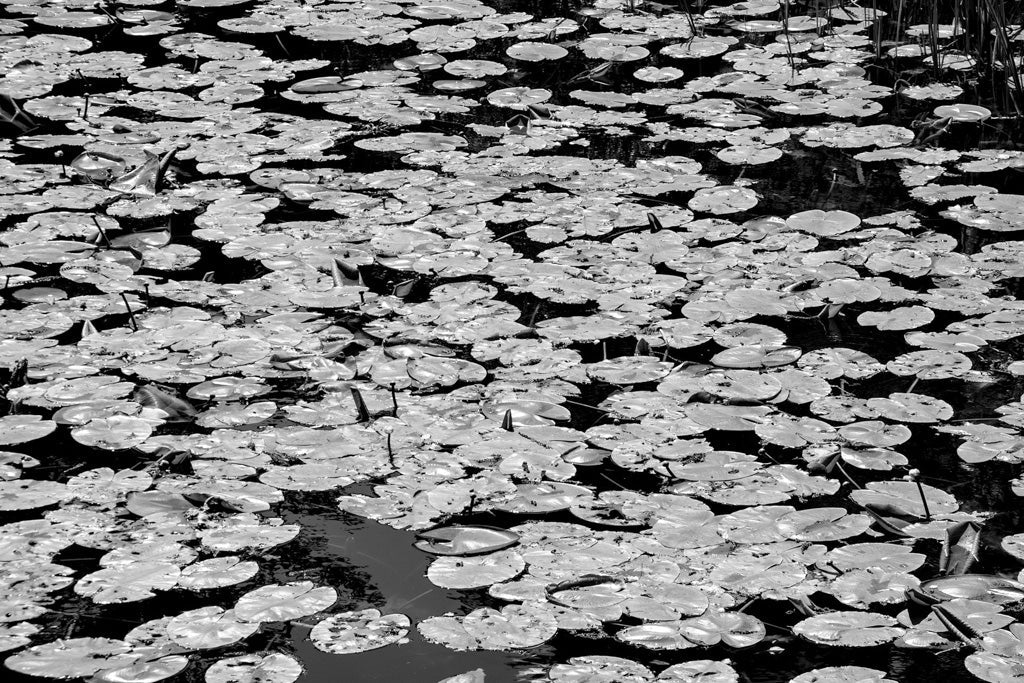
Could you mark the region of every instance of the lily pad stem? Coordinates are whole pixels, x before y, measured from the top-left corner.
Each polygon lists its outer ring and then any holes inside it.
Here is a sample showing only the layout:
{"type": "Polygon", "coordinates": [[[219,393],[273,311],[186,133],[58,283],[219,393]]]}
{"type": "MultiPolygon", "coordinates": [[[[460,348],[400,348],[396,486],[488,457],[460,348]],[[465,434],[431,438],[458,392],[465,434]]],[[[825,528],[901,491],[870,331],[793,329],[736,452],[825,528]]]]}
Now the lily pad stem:
{"type": "Polygon", "coordinates": [[[131,325],[134,332],[139,330],[138,324],[125,293],[121,292],[120,295],[126,307],[129,317],[131,325]]]}
{"type": "Polygon", "coordinates": [[[848,474],[842,466],[837,460],[835,464],[840,473],[841,473],[854,488],[859,489],[863,488],[848,474]]]}
{"type": "Polygon", "coordinates": [[[108,248],[111,248],[111,243],[104,229],[100,224],[96,216],[94,214],[91,218],[98,230],[101,237],[108,248]]]}
{"type": "Polygon", "coordinates": [[[921,500],[924,510],[926,520],[930,521],[931,517],[930,510],[923,486],[920,480],[920,471],[915,468],[910,470],[908,473],[907,478],[915,483],[918,489],[921,500]]]}

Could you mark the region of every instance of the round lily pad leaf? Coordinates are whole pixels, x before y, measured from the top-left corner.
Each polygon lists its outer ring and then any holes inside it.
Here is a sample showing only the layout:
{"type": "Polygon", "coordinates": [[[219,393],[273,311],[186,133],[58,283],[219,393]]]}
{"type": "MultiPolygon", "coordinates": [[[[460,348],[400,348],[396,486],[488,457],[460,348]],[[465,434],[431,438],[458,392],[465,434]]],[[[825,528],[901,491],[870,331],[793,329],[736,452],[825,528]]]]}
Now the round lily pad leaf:
{"type": "Polygon", "coordinates": [[[884,644],[892,641],[903,634],[904,629],[898,626],[896,619],[882,614],[867,612],[831,612],[810,617],[796,624],[793,628],[794,633],[819,644],[850,647],[868,647],[884,644]]]}
{"type": "Polygon", "coordinates": [[[735,165],[759,165],[766,164],[779,160],[783,155],[782,150],[774,147],[755,144],[749,145],[732,145],[717,151],[716,156],[724,162],[735,165]]]}
{"type": "Polygon", "coordinates": [[[505,650],[527,648],[542,644],[554,636],[557,630],[557,623],[552,613],[538,605],[507,605],[499,611],[488,608],[477,609],[467,615],[463,621],[464,629],[478,641],[481,648],[491,650],[505,650]]]}
{"type": "Polygon", "coordinates": [[[751,188],[736,186],[720,186],[712,188],[700,188],[688,202],[688,207],[693,210],[718,215],[734,214],[751,209],[759,202],[758,196],[751,188]]]}
{"type": "Polygon", "coordinates": [[[167,562],[152,562],[138,561],[106,567],[81,578],[75,586],[75,593],[91,598],[96,604],[115,604],[133,602],[154,596],[154,590],[171,590],[177,583],[180,573],[178,566],[167,562]]]}
{"type": "Polygon", "coordinates": [[[4,652],[23,647],[31,643],[31,636],[39,631],[39,627],[29,623],[23,622],[11,625],[5,624],[0,626],[0,652],[4,652]]]}
{"type": "Polygon", "coordinates": [[[681,628],[681,622],[677,621],[649,623],[624,628],[617,632],[615,637],[622,642],[654,650],[680,650],[694,647],[697,645],[684,637],[681,628]]]}
{"type": "Polygon", "coordinates": [[[475,526],[449,526],[418,533],[416,547],[423,551],[439,555],[464,556],[489,553],[507,548],[519,542],[519,536],[513,532],[495,527],[475,526]]]}
{"type": "Polygon", "coordinates": [[[640,663],[614,656],[600,655],[572,657],[568,662],[554,665],[548,672],[548,678],[555,683],[644,683],[654,680],[654,674],[645,666],[640,663]]]}
{"type": "Polygon", "coordinates": [[[568,55],[568,51],[560,46],[548,43],[527,41],[513,45],[506,50],[506,54],[510,57],[517,60],[533,62],[548,61],[558,60],[568,55]]]}
{"type": "Polygon", "coordinates": [[[449,614],[441,616],[430,617],[419,622],[416,628],[427,641],[442,645],[452,650],[459,651],[467,651],[480,649],[478,641],[467,632],[463,624],[463,618],[449,614]]]}
{"type": "Polygon", "coordinates": [[[895,467],[907,465],[908,461],[906,457],[900,453],[891,449],[842,446],[840,450],[840,456],[844,462],[861,469],[889,471],[895,467]]]}
{"type": "Polygon", "coordinates": [[[866,531],[872,523],[872,518],[864,514],[848,514],[844,508],[834,507],[821,507],[796,511],[779,518],[776,522],[778,529],[787,538],[800,541],[820,543],[839,540],[856,536],[866,531]]]}
{"type": "Polygon", "coordinates": [[[982,106],[963,103],[957,103],[957,104],[943,105],[936,107],[933,111],[934,115],[940,118],[958,122],[979,122],[991,117],[992,111],[982,106]]]}
{"type": "Polygon", "coordinates": [[[233,610],[225,610],[221,607],[209,606],[184,612],[172,618],[167,625],[167,634],[177,645],[194,650],[218,648],[236,643],[254,634],[259,629],[260,623],[248,622],[238,619],[233,610]]]}
{"type": "Polygon", "coordinates": [[[673,665],[662,671],[657,677],[656,682],[663,683],[738,683],[740,679],[738,674],[728,661],[704,660],[696,660],[673,665]]]}
{"type": "Polygon", "coordinates": [[[907,591],[918,587],[920,583],[912,574],[889,572],[872,567],[867,569],[854,570],[843,574],[830,584],[827,591],[843,604],[860,609],[869,609],[871,604],[897,604],[907,601],[907,591]]]}
{"type": "Polygon", "coordinates": [[[110,417],[93,419],[84,425],[71,431],[71,435],[74,440],[84,445],[107,450],[118,450],[130,448],[141,444],[147,440],[153,431],[153,422],[142,418],[120,415],[115,415],[110,417]]]}
{"type": "Polygon", "coordinates": [[[587,368],[587,375],[593,379],[613,384],[634,384],[658,380],[667,375],[672,368],[672,364],[660,360],[653,356],[624,356],[591,364],[587,368]]]}
{"type": "Polygon", "coordinates": [[[45,437],[56,430],[56,423],[51,420],[44,420],[40,415],[24,414],[15,414],[0,417],[0,445],[4,446],[24,443],[45,437]]]}
{"type": "Polygon", "coordinates": [[[646,506],[644,496],[625,491],[607,491],[601,493],[598,497],[590,499],[579,499],[570,509],[571,514],[592,524],[614,527],[641,527],[647,524],[652,511],[650,507],[646,506]]]}
{"type": "Polygon", "coordinates": [[[267,393],[270,389],[261,378],[244,378],[227,376],[206,381],[192,387],[186,394],[189,398],[198,399],[224,401],[230,401],[247,399],[267,393]]]}
{"type": "Polygon", "coordinates": [[[304,617],[324,610],[333,605],[337,598],[337,591],[331,587],[316,587],[312,582],[303,581],[280,585],[269,585],[260,587],[240,597],[233,608],[237,619],[253,622],[284,621],[304,617]]]}
{"type": "Polygon", "coordinates": [[[124,639],[129,644],[139,647],[156,647],[170,651],[177,651],[182,649],[173,643],[167,634],[167,625],[173,617],[168,616],[154,619],[144,622],[133,628],[126,633],[124,639]]]}
{"type": "Polygon", "coordinates": [[[874,568],[892,572],[911,572],[922,566],[926,559],[925,555],[913,552],[912,548],[892,543],[856,543],[836,548],[828,552],[821,562],[825,566],[844,572],[860,569],[874,568]]]}
{"type": "Polygon", "coordinates": [[[236,552],[245,548],[252,549],[267,549],[290,541],[300,533],[301,529],[298,525],[282,524],[280,519],[261,518],[240,515],[224,519],[225,524],[204,531],[201,535],[202,545],[211,550],[226,552],[236,552]]]}
{"type": "Polygon", "coordinates": [[[592,497],[592,491],[588,488],[573,484],[554,482],[541,482],[536,484],[523,484],[517,487],[517,491],[515,496],[500,506],[503,510],[525,514],[538,514],[560,510],[568,509],[580,499],[592,497]]]}
{"type": "Polygon", "coordinates": [[[856,319],[860,326],[875,327],[881,330],[908,330],[925,326],[935,318],[935,312],[930,308],[922,306],[902,306],[889,311],[879,312],[868,311],[860,314],[856,319]]]}
{"type": "MultiPolygon", "coordinates": [[[[958,598],[933,606],[931,613],[914,625],[916,630],[944,634],[949,632],[950,623],[963,625],[963,632],[970,634],[986,634],[1015,624],[1013,617],[1002,612],[1003,606],[990,602],[958,598]]],[[[899,614],[901,619],[908,617],[908,613],[899,614]]]]}
{"type": "Polygon", "coordinates": [[[478,668],[467,672],[443,679],[437,683],[485,683],[486,675],[483,669],[478,668]]]}
{"type": "Polygon", "coordinates": [[[248,654],[220,660],[213,664],[205,673],[205,683],[292,683],[303,673],[303,667],[295,658],[281,653],[273,653],[268,655],[248,654]]]}
{"type": "Polygon", "coordinates": [[[105,669],[99,672],[89,680],[89,683],[155,683],[173,677],[185,669],[190,661],[188,656],[176,654],[143,659],[123,668],[105,669]]]}
{"type": "Polygon", "coordinates": [[[861,219],[854,214],[842,210],[826,211],[816,209],[801,212],[791,215],[786,220],[786,224],[789,228],[806,232],[823,237],[833,237],[856,229],[861,224],[861,219]]]}
{"type": "Polygon", "coordinates": [[[107,638],[84,638],[63,639],[31,647],[6,659],[5,664],[10,670],[27,675],[58,679],[69,679],[90,676],[104,669],[117,668],[130,665],[137,657],[130,646],[123,641],[107,638]]]}
{"type": "Polygon", "coordinates": [[[767,629],[759,619],[743,612],[729,612],[709,610],[706,614],[681,621],[681,631],[684,637],[693,642],[707,646],[716,645],[720,643],[736,648],[750,647],[764,639],[767,629]]]}
{"type": "Polygon", "coordinates": [[[920,591],[936,599],[945,601],[957,599],[967,599],[992,603],[1000,605],[1018,603],[1024,601],[1024,583],[994,575],[974,574],[962,574],[964,575],[940,577],[921,583],[920,591]]]}
{"type": "Polygon", "coordinates": [[[136,515],[143,517],[156,514],[181,512],[195,509],[195,506],[180,494],[160,491],[131,492],[127,498],[126,506],[129,511],[136,515]]]}
{"type": "Polygon", "coordinates": [[[928,506],[928,512],[932,515],[948,514],[954,512],[959,508],[959,504],[954,496],[942,490],[926,484],[904,481],[869,482],[864,488],[851,492],[851,498],[860,505],[870,506],[877,511],[885,511],[900,515],[908,515],[916,517],[926,517],[926,512],[921,496],[922,489],[928,506]]]}
{"type": "Polygon", "coordinates": [[[252,578],[257,574],[259,567],[255,561],[243,560],[236,556],[221,556],[194,563],[183,568],[178,581],[178,586],[183,589],[196,591],[220,588],[242,583],[252,578]]]}
{"type": "Polygon", "coordinates": [[[724,325],[714,330],[712,339],[721,346],[729,348],[739,346],[780,346],[785,344],[786,338],[785,333],[773,327],[767,325],[745,322],[738,322],[724,325]]]}
{"type": "Polygon", "coordinates": [[[548,600],[556,604],[572,608],[587,610],[593,613],[602,609],[602,617],[607,615],[617,618],[621,613],[621,608],[609,609],[621,604],[630,596],[623,589],[623,583],[613,577],[588,574],[546,587],[545,592],[548,600]]]}
{"type": "Polygon", "coordinates": [[[568,409],[561,405],[545,401],[535,401],[520,400],[516,401],[504,401],[486,404],[483,409],[485,414],[493,419],[504,420],[507,414],[514,427],[525,427],[550,425],[554,421],[562,421],[570,419],[572,415],[568,409]]]}
{"type": "Polygon", "coordinates": [[[470,557],[441,557],[436,559],[427,570],[427,577],[434,584],[445,588],[456,589],[464,589],[486,587],[499,582],[510,580],[522,572],[526,565],[521,555],[513,550],[504,550],[489,554],[470,557]]]}
{"type": "Polygon", "coordinates": [[[874,447],[883,448],[901,444],[909,440],[912,435],[911,429],[903,425],[894,425],[872,420],[852,423],[838,428],[839,435],[854,444],[861,444],[874,447]]]}
{"type": "Polygon", "coordinates": [[[332,654],[349,654],[368,651],[394,644],[401,644],[407,642],[407,635],[412,622],[405,614],[393,614],[383,615],[376,608],[357,611],[345,612],[333,615],[316,624],[310,634],[310,638],[316,648],[332,654]]]}
{"type": "Polygon", "coordinates": [[[95,503],[107,503],[116,502],[130,492],[143,491],[148,488],[154,482],[152,477],[149,473],[126,469],[115,472],[112,468],[103,467],[87,470],[69,479],[67,483],[68,489],[78,500],[95,503]]]}
{"type": "Polygon", "coordinates": [[[549,606],[539,603],[535,604],[509,605],[499,611],[491,608],[480,608],[462,617],[450,615],[431,617],[420,622],[418,629],[425,639],[458,651],[487,649],[492,650],[507,650],[533,647],[542,644],[554,636],[558,629],[558,623],[549,606]]]}
{"type": "Polygon", "coordinates": [[[797,347],[785,346],[742,345],[728,348],[714,355],[710,360],[714,365],[726,368],[741,368],[746,369],[779,367],[796,362],[803,352],[797,347]]]}
{"type": "Polygon", "coordinates": [[[361,84],[357,81],[336,76],[322,76],[303,80],[295,83],[290,86],[290,90],[296,93],[305,94],[317,94],[341,92],[360,88],[361,84]]]}
{"type": "Polygon", "coordinates": [[[57,482],[38,480],[19,479],[12,481],[0,481],[0,511],[7,511],[26,510],[49,506],[72,496],[66,485],[57,482]]]}
{"type": "Polygon", "coordinates": [[[735,369],[724,372],[712,372],[696,379],[696,384],[701,390],[726,400],[766,401],[778,395],[781,389],[781,384],[779,380],[769,375],[763,375],[756,371],[750,370],[735,369]]]}
{"type": "Polygon", "coordinates": [[[216,406],[196,416],[196,425],[212,429],[223,428],[235,428],[246,425],[255,424],[266,420],[273,416],[277,409],[277,405],[271,401],[260,401],[248,405],[232,404],[224,404],[216,406]]]}
{"type": "Polygon", "coordinates": [[[809,671],[790,679],[789,683],[897,683],[893,680],[886,677],[885,672],[860,666],[837,666],[820,668],[809,671]]]}
{"type": "Polygon", "coordinates": [[[979,679],[988,683],[1024,683],[1024,670],[1021,666],[1019,657],[1007,656],[992,652],[975,652],[966,657],[964,664],[968,671],[979,679]]]}

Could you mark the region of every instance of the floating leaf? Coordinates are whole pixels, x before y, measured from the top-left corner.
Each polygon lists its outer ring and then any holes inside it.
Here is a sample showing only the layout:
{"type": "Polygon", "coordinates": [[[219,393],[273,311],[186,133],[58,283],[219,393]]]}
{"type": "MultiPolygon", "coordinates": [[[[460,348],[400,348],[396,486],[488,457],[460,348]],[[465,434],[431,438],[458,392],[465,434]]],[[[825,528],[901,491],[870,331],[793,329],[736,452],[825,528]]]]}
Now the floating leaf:
{"type": "Polygon", "coordinates": [[[968,671],[978,678],[989,683],[1015,683],[1019,681],[1024,681],[1024,674],[1018,658],[1003,656],[995,653],[985,652],[979,652],[968,655],[963,663],[968,671]]]}
{"type": "Polygon", "coordinates": [[[78,443],[107,450],[118,450],[130,448],[142,444],[152,434],[153,428],[152,422],[146,419],[129,416],[116,416],[92,419],[84,425],[72,430],[71,435],[78,443]]]}
{"type": "Polygon", "coordinates": [[[559,683],[575,683],[586,680],[595,683],[617,683],[622,680],[637,683],[653,680],[655,675],[646,667],[636,662],[618,657],[603,655],[572,657],[568,662],[553,665],[548,672],[548,678],[559,683]]]}
{"type": "Polygon", "coordinates": [[[91,598],[96,604],[113,604],[131,602],[153,597],[155,590],[171,590],[177,583],[181,571],[176,565],[166,562],[147,562],[143,561],[103,568],[81,578],[75,586],[75,593],[91,598]]]}
{"type": "Polygon", "coordinates": [[[1014,603],[1024,600],[1024,583],[992,575],[972,574],[964,574],[957,576],[942,577],[923,582],[920,589],[924,594],[939,600],[967,599],[992,603],[1001,605],[1014,603]]]}
{"type": "Polygon", "coordinates": [[[233,610],[225,610],[219,607],[210,606],[186,611],[175,616],[167,623],[167,633],[173,642],[188,649],[212,649],[236,643],[254,634],[259,628],[260,624],[247,622],[238,618],[233,610]]]}
{"type": "Polygon", "coordinates": [[[804,673],[790,679],[789,683],[894,683],[893,679],[886,678],[886,672],[859,666],[836,666],[819,668],[804,673]]]}
{"type": "Polygon", "coordinates": [[[143,658],[128,666],[120,668],[106,669],[99,672],[89,680],[95,683],[153,683],[173,677],[185,669],[188,665],[190,660],[187,656],[176,654],[161,656],[153,656],[149,658],[143,658]]]}
{"type": "Polygon", "coordinates": [[[104,669],[117,668],[130,665],[137,657],[130,646],[123,641],[106,638],[72,638],[34,646],[8,658],[4,663],[8,668],[22,674],[59,679],[69,679],[90,676],[104,669]]]}
{"type": "Polygon", "coordinates": [[[427,570],[427,577],[433,583],[444,588],[461,589],[484,587],[514,578],[525,568],[525,563],[519,554],[511,550],[504,550],[485,555],[460,559],[445,557],[436,559],[427,570]]]}
{"type": "Polygon", "coordinates": [[[36,480],[17,480],[13,481],[0,481],[0,511],[26,510],[49,506],[68,498],[72,495],[65,485],[56,482],[36,480]]]}
{"type": "Polygon", "coordinates": [[[394,644],[404,644],[411,624],[408,617],[402,614],[393,614],[383,615],[377,609],[367,609],[358,611],[346,612],[333,615],[317,623],[310,633],[310,638],[316,648],[332,654],[348,654],[368,651],[394,644]]]}
{"type": "Polygon", "coordinates": [[[490,608],[480,608],[462,617],[449,616],[431,617],[419,623],[418,630],[427,640],[444,644],[450,648],[458,650],[504,650],[528,648],[544,643],[554,635],[557,629],[555,618],[545,609],[527,604],[506,606],[500,611],[490,608]]]}
{"type": "Polygon", "coordinates": [[[277,652],[264,656],[252,654],[222,659],[213,664],[205,673],[205,683],[292,683],[302,674],[303,669],[300,663],[292,657],[277,652]]]}
{"type": "Polygon", "coordinates": [[[304,581],[280,585],[266,585],[253,590],[241,596],[235,604],[233,612],[239,620],[254,622],[286,621],[311,615],[329,608],[337,600],[337,594],[334,588],[325,586],[316,588],[312,582],[304,581]]]}
{"type": "Polygon", "coordinates": [[[247,581],[255,576],[258,571],[258,564],[253,561],[243,561],[235,556],[224,556],[209,559],[186,566],[182,569],[178,582],[179,587],[188,590],[208,590],[230,586],[247,581]]]}
{"type": "Polygon", "coordinates": [[[418,533],[416,547],[433,554],[442,555],[464,556],[489,553],[507,548],[518,543],[519,537],[513,532],[494,527],[468,526],[451,526],[418,533]]]}
{"type": "Polygon", "coordinates": [[[898,627],[895,619],[881,614],[866,612],[832,612],[807,618],[793,626],[794,633],[817,643],[850,647],[869,647],[887,643],[902,635],[903,629],[898,627]]]}
{"type": "Polygon", "coordinates": [[[955,512],[959,506],[955,498],[944,491],[921,483],[923,495],[918,489],[919,484],[900,481],[885,481],[883,482],[870,482],[865,488],[851,492],[851,498],[858,504],[871,506],[877,510],[889,510],[898,515],[906,515],[924,518],[926,502],[932,515],[955,512]],[[920,498],[924,495],[925,501],[920,498]]]}
{"type": "Polygon", "coordinates": [[[27,415],[7,415],[0,417],[0,445],[11,445],[29,442],[46,436],[56,430],[56,424],[50,420],[45,420],[37,415],[25,414],[27,415]]]}

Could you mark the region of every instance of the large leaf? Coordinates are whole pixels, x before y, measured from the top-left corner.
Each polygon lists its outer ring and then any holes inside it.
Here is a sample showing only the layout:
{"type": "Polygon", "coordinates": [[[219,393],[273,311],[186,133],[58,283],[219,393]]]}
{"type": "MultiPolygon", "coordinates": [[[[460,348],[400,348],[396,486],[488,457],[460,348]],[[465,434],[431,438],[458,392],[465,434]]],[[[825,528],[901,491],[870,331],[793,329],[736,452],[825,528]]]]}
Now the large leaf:
{"type": "Polygon", "coordinates": [[[92,638],[82,637],[36,645],[6,659],[5,666],[19,673],[49,678],[68,679],[90,676],[103,669],[118,668],[129,665],[138,657],[132,653],[132,648],[123,641],[106,638],[92,638]]]}
{"type": "Polygon", "coordinates": [[[250,654],[218,660],[205,673],[205,683],[292,683],[302,674],[303,669],[300,663],[292,657],[278,653],[266,655],[250,654]]]}
{"type": "Polygon", "coordinates": [[[247,593],[238,599],[234,607],[234,614],[238,619],[253,622],[284,621],[304,617],[329,608],[337,600],[337,593],[334,588],[326,586],[316,587],[312,582],[304,581],[280,585],[272,585],[262,586],[247,593]]]}
{"type": "Polygon", "coordinates": [[[794,626],[793,632],[815,643],[851,647],[870,647],[890,642],[900,636],[903,631],[892,617],[876,613],[866,612],[830,612],[805,619],[794,626]]]}
{"type": "Polygon", "coordinates": [[[402,614],[393,614],[383,615],[377,609],[365,609],[359,611],[345,612],[333,615],[317,623],[310,633],[310,638],[316,648],[332,654],[346,654],[369,651],[394,644],[401,644],[405,642],[411,623],[408,617],[402,614]]]}

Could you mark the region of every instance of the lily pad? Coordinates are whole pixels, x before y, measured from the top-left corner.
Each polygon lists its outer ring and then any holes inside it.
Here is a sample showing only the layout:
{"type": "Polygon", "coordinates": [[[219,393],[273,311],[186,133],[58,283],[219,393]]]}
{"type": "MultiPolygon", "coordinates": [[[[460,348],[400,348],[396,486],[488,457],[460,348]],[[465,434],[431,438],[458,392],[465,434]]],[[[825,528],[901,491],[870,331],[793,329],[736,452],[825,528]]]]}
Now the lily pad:
{"type": "Polygon", "coordinates": [[[869,647],[887,643],[902,635],[903,629],[898,627],[896,619],[881,614],[869,612],[833,612],[810,617],[803,620],[794,626],[793,632],[816,643],[849,647],[869,647]]]}
{"type": "Polygon", "coordinates": [[[315,625],[310,634],[311,641],[317,649],[333,654],[348,654],[368,651],[394,644],[405,644],[411,623],[408,617],[402,614],[394,614],[382,615],[380,611],[371,608],[357,611],[339,613],[326,618],[315,625]]]}
{"type": "Polygon", "coordinates": [[[467,526],[451,526],[418,533],[416,547],[422,550],[438,555],[465,556],[489,553],[507,548],[518,543],[519,537],[513,532],[495,527],[467,526]]]}

